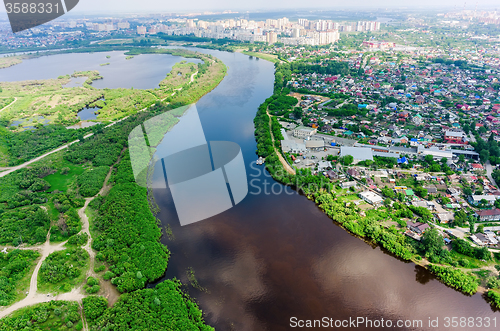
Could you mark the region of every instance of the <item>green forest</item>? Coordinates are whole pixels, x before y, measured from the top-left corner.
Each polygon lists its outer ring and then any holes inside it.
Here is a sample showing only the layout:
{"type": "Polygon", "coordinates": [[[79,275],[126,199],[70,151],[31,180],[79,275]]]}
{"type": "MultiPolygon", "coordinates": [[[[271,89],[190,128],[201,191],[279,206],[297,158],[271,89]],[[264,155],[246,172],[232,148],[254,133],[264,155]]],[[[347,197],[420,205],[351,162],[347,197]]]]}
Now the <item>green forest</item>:
{"type": "MultiPolygon", "coordinates": [[[[105,280],[111,282],[122,294],[113,308],[107,308],[106,298],[90,296],[84,300],[85,316],[95,324],[105,325],[107,329],[124,330],[132,328],[115,314],[118,309],[129,310],[155,321],[164,330],[214,330],[204,324],[202,313],[194,302],[182,291],[180,282],[169,280],[159,284],[155,289],[144,289],[146,284],[157,280],[165,274],[170,253],[159,241],[161,234],[157,219],[151,212],[146,190],[135,183],[128,151],[128,136],[131,130],[150,118],[186,104],[190,104],[215,87],[225,77],[226,69],[220,59],[192,53],[187,54],[203,59],[204,63],[197,66],[198,73],[192,83],[179,91],[169,104],[160,102],[109,127],[100,124],[84,130],[67,130],[61,126],[50,125],[30,131],[15,132],[4,127],[0,128],[0,142],[8,142],[11,136],[17,137],[12,145],[0,145],[0,151],[9,156],[16,155],[16,165],[69,141],[80,140],[66,149],[53,154],[25,168],[0,178],[0,243],[10,245],[45,243],[49,229],[51,242],[67,241],[64,249],[50,254],[42,264],[38,277],[38,289],[43,293],[63,293],[80,286],[89,294],[98,293],[105,280]],[[91,197],[99,192],[111,168],[111,176],[103,196],[98,195],[86,209],[91,220],[92,247],[96,252],[95,270],[97,277],[85,277],[90,262],[88,253],[80,247],[89,241],[87,233],[80,233],[82,225],[77,211],[84,206],[85,197],[91,197]],[[26,146],[40,140],[39,149],[28,152],[26,146]],[[92,137],[84,138],[86,132],[94,133],[92,137]]],[[[83,326],[76,305],[54,301],[17,311],[0,322],[0,330],[81,330],[83,326]]],[[[39,254],[28,249],[2,256],[0,279],[0,304],[8,304],[21,298],[18,293],[29,285],[29,275],[39,254]]],[[[105,102],[113,99],[112,90],[105,102]]],[[[5,158],[10,163],[14,158],[5,158]]]]}
{"type": "Polygon", "coordinates": [[[51,302],[39,304],[21,309],[15,312],[11,315],[0,320],[0,329],[3,331],[16,331],[21,330],[25,331],[56,330],[83,330],[83,325],[79,311],[78,303],[74,302],[58,301],[51,301],[51,302]]]}
{"type": "Polygon", "coordinates": [[[198,330],[208,331],[215,329],[204,324],[201,311],[194,302],[181,291],[181,282],[174,280],[166,280],[155,287],[136,291],[131,293],[123,294],[118,302],[111,308],[107,308],[107,301],[101,297],[87,297],[83,303],[85,315],[92,331],[103,330],[115,331],[128,330],[138,330],[159,331],[170,330],[175,331],[198,330]]]}

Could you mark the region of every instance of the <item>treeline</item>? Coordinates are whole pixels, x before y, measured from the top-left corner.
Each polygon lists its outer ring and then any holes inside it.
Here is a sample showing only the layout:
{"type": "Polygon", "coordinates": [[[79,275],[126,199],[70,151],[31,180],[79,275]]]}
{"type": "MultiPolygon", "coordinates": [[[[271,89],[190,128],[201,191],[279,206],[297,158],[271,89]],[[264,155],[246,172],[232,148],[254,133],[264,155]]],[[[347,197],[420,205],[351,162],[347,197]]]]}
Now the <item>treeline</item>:
{"type": "Polygon", "coordinates": [[[416,251],[412,246],[408,244],[406,236],[400,233],[393,227],[388,229],[382,226],[377,219],[370,217],[360,217],[358,209],[353,203],[348,207],[341,201],[339,201],[332,193],[323,192],[314,195],[314,200],[318,205],[328,216],[351,232],[359,236],[371,239],[390,252],[399,257],[405,260],[409,260],[415,255],[416,251]]]}
{"type": "Polygon", "coordinates": [[[90,131],[88,128],[75,130],[73,129],[67,129],[61,125],[47,125],[32,131],[28,130],[15,133],[3,127],[0,127],[0,147],[4,147],[7,152],[8,158],[7,166],[13,166],[18,165],[30,160],[62,145],[76,140],[82,135],[90,131]]]}
{"type": "Polygon", "coordinates": [[[91,331],[105,330],[112,331],[135,330],[162,331],[166,330],[179,331],[192,330],[209,331],[215,329],[204,324],[202,312],[198,307],[189,297],[182,293],[180,282],[175,280],[166,280],[155,287],[124,294],[120,298],[111,309],[107,307],[107,300],[101,297],[88,297],[83,300],[84,313],[91,331]]]}
{"type": "Polygon", "coordinates": [[[39,251],[27,250],[14,250],[6,254],[0,253],[0,306],[6,306],[11,304],[16,298],[18,282],[27,275],[34,263],[34,262],[40,255],[39,251]]]}
{"type": "Polygon", "coordinates": [[[466,274],[458,269],[448,267],[444,267],[436,265],[429,265],[428,269],[432,272],[444,283],[459,290],[464,293],[471,295],[477,292],[478,282],[478,278],[470,274],[466,274]]]}
{"type": "Polygon", "coordinates": [[[89,206],[99,212],[94,221],[94,225],[99,234],[92,242],[92,248],[99,252],[95,258],[109,263],[109,270],[116,276],[110,281],[117,287],[120,292],[130,292],[144,287],[146,283],[160,278],[165,272],[169,256],[168,250],[159,241],[161,232],[157,225],[156,219],[152,214],[149,208],[146,189],[138,186],[135,182],[131,170],[129,153],[125,154],[118,167],[114,180],[117,182],[106,196],[95,198],[89,206]]]}

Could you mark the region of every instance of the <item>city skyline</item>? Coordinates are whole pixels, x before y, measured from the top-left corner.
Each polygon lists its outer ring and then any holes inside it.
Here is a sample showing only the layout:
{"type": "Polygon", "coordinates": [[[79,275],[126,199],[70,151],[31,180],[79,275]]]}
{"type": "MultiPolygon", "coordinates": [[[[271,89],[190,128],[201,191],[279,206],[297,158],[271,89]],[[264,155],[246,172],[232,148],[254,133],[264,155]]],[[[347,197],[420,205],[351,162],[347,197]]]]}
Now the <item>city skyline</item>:
{"type": "MultiPolygon", "coordinates": [[[[104,2],[96,0],[81,0],[70,15],[75,15],[91,13],[123,13],[132,12],[137,13],[156,12],[160,11],[165,12],[188,12],[221,11],[227,10],[238,11],[262,11],[283,10],[284,7],[287,10],[322,10],[345,9],[366,9],[370,8],[385,9],[463,9],[474,10],[475,8],[482,9],[487,8],[494,9],[499,4],[494,0],[482,0],[471,2],[458,2],[451,0],[442,0],[438,2],[429,0],[425,0],[417,2],[406,0],[384,0],[380,1],[352,0],[347,6],[344,1],[336,0],[332,1],[324,0],[315,1],[314,4],[296,0],[273,0],[269,1],[263,0],[252,1],[251,3],[245,2],[236,3],[228,0],[220,0],[208,2],[200,0],[190,0],[180,3],[163,3],[156,0],[144,0],[139,3],[135,1],[127,0],[120,1],[116,0],[111,0],[104,2]]],[[[6,11],[4,6],[0,6],[0,13],[4,14],[4,17],[0,16],[0,19],[6,19],[6,11]]]]}

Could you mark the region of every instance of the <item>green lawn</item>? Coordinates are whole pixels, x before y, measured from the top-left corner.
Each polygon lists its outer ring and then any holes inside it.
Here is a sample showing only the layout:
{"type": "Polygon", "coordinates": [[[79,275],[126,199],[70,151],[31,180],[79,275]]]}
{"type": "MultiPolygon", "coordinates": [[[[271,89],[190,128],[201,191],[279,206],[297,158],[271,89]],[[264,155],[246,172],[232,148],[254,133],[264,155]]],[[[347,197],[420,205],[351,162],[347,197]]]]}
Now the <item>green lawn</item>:
{"type": "Polygon", "coordinates": [[[86,170],[82,166],[73,164],[66,160],[62,160],[61,164],[58,168],[57,172],[48,176],[44,178],[51,186],[49,192],[55,191],[56,190],[64,192],[67,190],[69,185],[75,180],[76,176],[81,174],[86,170]],[[69,168],[68,173],[63,175],[61,172],[61,169],[66,167],[69,168]]]}

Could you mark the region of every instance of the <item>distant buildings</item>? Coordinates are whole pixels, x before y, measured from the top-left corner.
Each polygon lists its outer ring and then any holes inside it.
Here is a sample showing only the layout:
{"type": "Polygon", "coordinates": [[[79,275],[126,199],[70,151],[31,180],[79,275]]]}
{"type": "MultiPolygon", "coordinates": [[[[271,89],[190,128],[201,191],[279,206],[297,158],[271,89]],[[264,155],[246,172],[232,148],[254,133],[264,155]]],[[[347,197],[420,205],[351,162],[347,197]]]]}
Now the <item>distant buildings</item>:
{"type": "Polygon", "coordinates": [[[137,33],[140,35],[145,35],[147,32],[147,28],[144,26],[138,26],[137,29],[137,33]]]}
{"type": "Polygon", "coordinates": [[[367,48],[371,49],[375,49],[382,50],[393,48],[395,47],[395,43],[394,42],[376,41],[364,41],[362,45],[367,48]]]}

